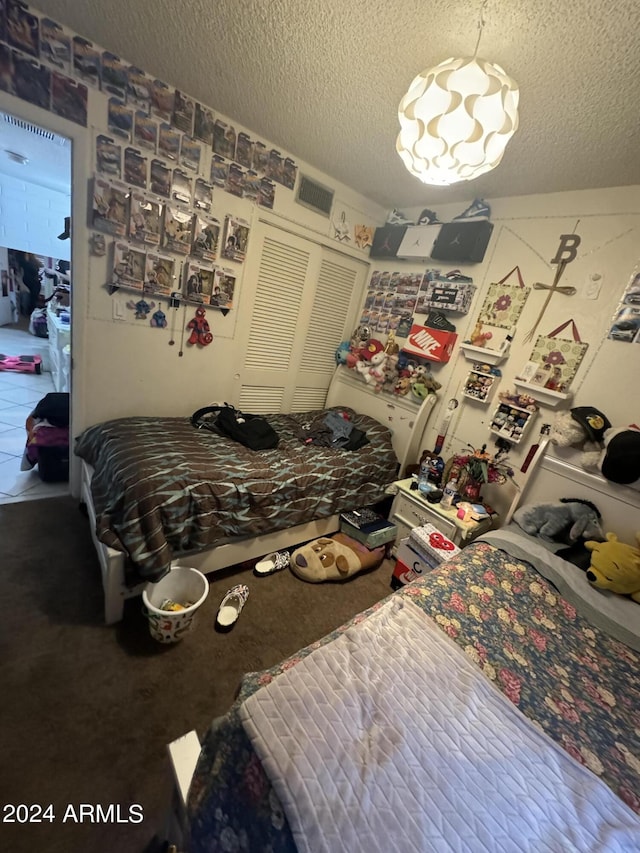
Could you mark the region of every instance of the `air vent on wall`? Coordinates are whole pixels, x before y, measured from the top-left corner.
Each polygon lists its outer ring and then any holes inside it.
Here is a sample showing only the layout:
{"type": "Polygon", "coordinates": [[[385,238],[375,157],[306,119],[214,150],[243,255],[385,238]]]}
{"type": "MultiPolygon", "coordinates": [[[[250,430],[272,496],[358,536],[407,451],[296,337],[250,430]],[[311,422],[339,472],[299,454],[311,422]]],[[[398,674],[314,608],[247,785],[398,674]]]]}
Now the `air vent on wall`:
{"type": "Polygon", "coordinates": [[[2,119],[5,123],[18,129],[35,135],[45,140],[50,141],[62,146],[69,145],[69,140],[50,131],[6,113],[1,113],[2,119]]]}
{"type": "Polygon", "coordinates": [[[296,200],[300,204],[326,216],[330,216],[334,195],[334,191],[323,186],[303,175],[300,175],[296,200]]]}

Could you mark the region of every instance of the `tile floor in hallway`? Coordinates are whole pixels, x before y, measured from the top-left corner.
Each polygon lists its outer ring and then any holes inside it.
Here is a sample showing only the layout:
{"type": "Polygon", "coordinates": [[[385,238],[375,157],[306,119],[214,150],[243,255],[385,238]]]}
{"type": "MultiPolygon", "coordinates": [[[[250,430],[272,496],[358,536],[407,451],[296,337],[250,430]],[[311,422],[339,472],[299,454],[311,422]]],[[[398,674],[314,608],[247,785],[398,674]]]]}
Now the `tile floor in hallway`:
{"type": "MultiPolygon", "coordinates": [[[[68,483],[45,483],[40,478],[37,467],[28,471],[21,471],[20,467],[27,436],[25,426],[26,419],[37,403],[46,394],[55,390],[50,373],[46,372],[39,375],[14,371],[0,371],[0,504],[68,494],[69,488],[68,483]]],[[[20,344],[26,342],[32,343],[35,339],[27,333],[20,333],[9,327],[0,327],[0,353],[11,355],[21,355],[20,344]]]]}

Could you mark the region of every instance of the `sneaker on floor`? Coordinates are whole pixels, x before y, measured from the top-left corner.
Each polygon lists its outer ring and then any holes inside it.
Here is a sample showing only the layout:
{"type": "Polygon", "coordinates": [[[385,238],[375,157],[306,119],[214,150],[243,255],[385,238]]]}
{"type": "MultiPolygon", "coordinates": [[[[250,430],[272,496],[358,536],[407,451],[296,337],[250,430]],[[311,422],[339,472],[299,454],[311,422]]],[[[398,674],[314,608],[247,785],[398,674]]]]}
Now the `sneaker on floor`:
{"type": "Polygon", "coordinates": [[[438,219],[437,213],[433,211],[428,209],[424,209],[421,213],[418,219],[418,225],[444,224],[438,219]]]}
{"type": "Polygon", "coordinates": [[[386,224],[391,225],[414,225],[415,223],[407,218],[402,212],[397,209],[393,209],[389,215],[386,224]]]}
{"type": "Polygon", "coordinates": [[[475,199],[469,207],[453,219],[453,221],[461,221],[459,220],[471,221],[485,219],[489,219],[491,214],[490,206],[482,199],[475,199]]]}
{"type": "Polygon", "coordinates": [[[289,567],[290,561],[289,553],[284,551],[279,552],[273,552],[268,554],[255,564],[254,569],[254,573],[258,576],[266,576],[282,570],[289,567]]]}
{"type": "Polygon", "coordinates": [[[222,632],[229,631],[236,622],[246,602],[249,595],[249,589],[247,585],[243,584],[238,584],[230,589],[225,595],[222,600],[216,617],[215,626],[216,630],[222,632]]]}

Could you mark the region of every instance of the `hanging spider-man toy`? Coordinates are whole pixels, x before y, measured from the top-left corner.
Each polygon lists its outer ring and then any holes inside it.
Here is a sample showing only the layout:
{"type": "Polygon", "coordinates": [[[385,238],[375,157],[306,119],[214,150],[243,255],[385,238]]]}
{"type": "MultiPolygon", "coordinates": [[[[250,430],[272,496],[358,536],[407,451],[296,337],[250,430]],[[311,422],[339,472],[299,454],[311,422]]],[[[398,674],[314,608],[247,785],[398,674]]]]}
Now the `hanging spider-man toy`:
{"type": "Polygon", "coordinates": [[[213,339],[213,335],[211,334],[209,325],[206,319],[206,313],[204,308],[198,308],[193,319],[187,325],[187,329],[191,329],[191,334],[188,340],[188,344],[197,344],[201,346],[205,346],[211,343],[213,339]]]}

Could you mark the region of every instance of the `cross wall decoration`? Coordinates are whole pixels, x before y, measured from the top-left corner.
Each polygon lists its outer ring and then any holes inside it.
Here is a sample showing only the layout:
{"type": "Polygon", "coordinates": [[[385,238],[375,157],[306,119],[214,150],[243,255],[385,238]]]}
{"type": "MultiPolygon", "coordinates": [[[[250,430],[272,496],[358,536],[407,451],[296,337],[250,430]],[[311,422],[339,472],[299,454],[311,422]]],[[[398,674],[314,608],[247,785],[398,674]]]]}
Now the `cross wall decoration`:
{"type": "Polygon", "coordinates": [[[557,264],[555,275],[551,285],[539,282],[534,283],[533,288],[538,290],[542,289],[548,291],[547,297],[533,326],[524,338],[525,342],[531,341],[542,319],[554,293],[560,293],[570,296],[576,294],[576,288],[572,286],[558,286],[568,264],[576,259],[577,250],[582,238],[574,232],[579,223],[579,219],[572,234],[560,234],[560,242],[556,254],[550,263],[557,264]]]}

